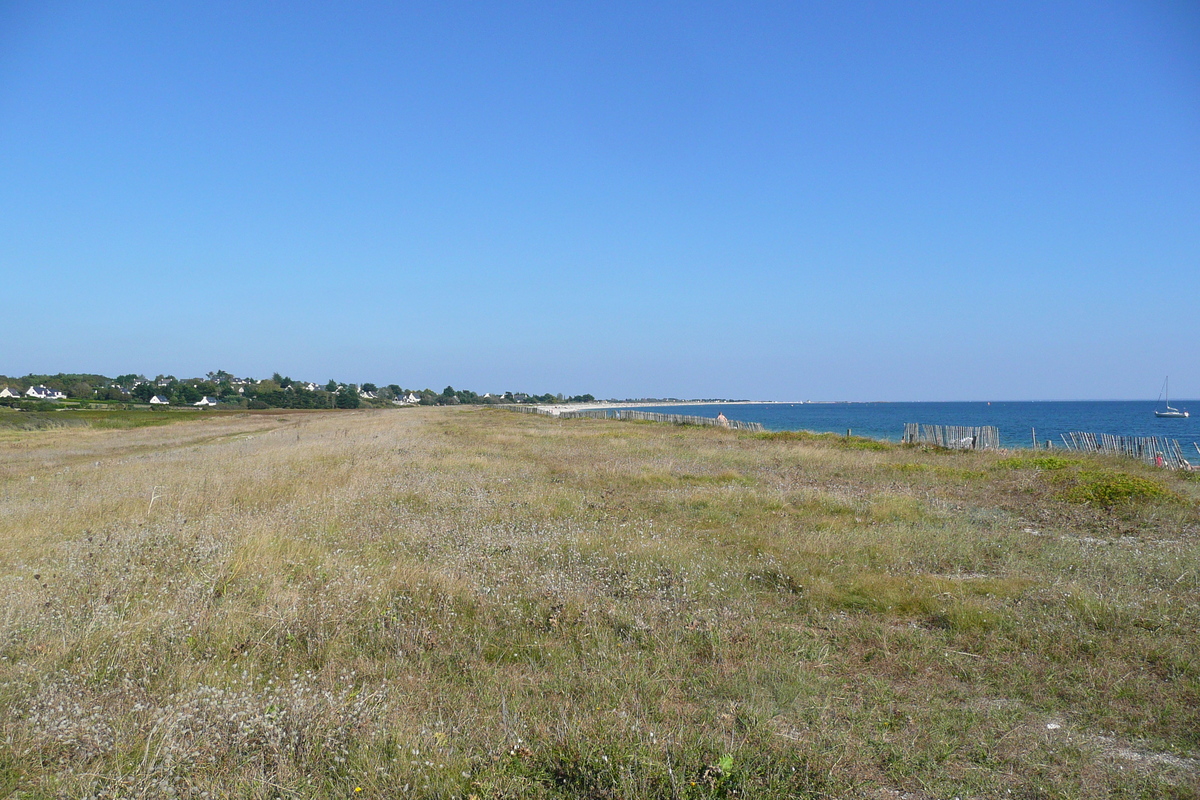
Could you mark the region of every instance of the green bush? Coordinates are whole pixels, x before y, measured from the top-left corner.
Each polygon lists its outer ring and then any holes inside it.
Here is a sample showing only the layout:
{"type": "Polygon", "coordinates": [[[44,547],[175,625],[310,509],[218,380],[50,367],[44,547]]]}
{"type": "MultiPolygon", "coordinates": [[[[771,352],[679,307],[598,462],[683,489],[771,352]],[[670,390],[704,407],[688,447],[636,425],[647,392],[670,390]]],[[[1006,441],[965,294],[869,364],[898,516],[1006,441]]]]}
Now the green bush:
{"type": "Polygon", "coordinates": [[[1062,493],[1062,497],[1070,502],[1110,507],[1132,503],[1153,500],[1179,500],[1178,495],[1154,481],[1126,473],[1103,470],[1079,472],[1077,481],[1062,493]]]}
{"type": "Polygon", "coordinates": [[[22,400],[17,403],[18,408],[23,411],[44,412],[54,411],[60,408],[56,404],[48,401],[40,400],[22,400]]]}

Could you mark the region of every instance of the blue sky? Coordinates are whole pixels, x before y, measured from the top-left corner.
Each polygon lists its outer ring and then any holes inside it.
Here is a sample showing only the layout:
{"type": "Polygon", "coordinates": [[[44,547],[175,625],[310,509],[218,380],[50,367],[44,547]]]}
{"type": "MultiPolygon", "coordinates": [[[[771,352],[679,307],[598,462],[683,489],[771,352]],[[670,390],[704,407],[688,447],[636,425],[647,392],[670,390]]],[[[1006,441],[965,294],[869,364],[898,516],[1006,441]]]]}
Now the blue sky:
{"type": "Polygon", "coordinates": [[[1169,373],[1174,396],[1200,397],[1200,13],[1193,2],[1084,2],[1074,3],[221,3],[0,3],[0,282],[5,298],[0,371],[202,374],[210,370],[435,387],[648,396],[895,400],[1153,398],[1169,373]]]}

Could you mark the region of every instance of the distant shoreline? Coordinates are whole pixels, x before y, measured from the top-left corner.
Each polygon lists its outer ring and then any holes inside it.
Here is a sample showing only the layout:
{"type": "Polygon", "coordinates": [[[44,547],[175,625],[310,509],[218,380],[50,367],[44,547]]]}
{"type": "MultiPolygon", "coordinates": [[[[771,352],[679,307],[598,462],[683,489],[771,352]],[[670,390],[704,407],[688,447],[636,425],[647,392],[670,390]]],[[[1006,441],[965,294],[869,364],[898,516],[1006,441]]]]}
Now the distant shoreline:
{"type": "MultiPolygon", "coordinates": [[[[1075,399],[994,400],[696,400],[626,401],[574,403],[539,404],[535,406],[556,414],[566,411],[674,406],[771,405],[911,405],[972,404],[987,405],[1109,403],[1151,403],[1156,402],[1145,398],[1105,399],[1075,399]]],[[[1200,399],[1192,400],[1180,399],[1172,401],[1178,404],[1200,404],[1200,399]]]]}
{"type": "Polygon", "coordinates": [[[773,401],[751,400],[732,401],[718,400],[680,400],[678,401],[657,401],[635,402],[630,401],[550,404],[538,404],[537,407],[545,410],[554,415],[569,411],[671,406],[744,405],[791,404],[800,404],[800,401],[773,401]]]}

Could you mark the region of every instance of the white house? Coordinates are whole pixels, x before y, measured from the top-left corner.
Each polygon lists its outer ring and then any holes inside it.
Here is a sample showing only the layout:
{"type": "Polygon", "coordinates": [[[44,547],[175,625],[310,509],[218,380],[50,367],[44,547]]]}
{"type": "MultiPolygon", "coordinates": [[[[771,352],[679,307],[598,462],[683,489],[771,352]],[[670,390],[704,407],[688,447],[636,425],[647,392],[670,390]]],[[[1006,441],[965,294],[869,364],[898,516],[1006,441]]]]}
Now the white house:
{"type": "Polygon", "coordinates": [[[403,401],[408,404],[420,404],[420,398],[412,392],[410,392],[404,397],[403,401]]]}
{"type": "Polygon", "coordinates": [[[66,395],[59,391],[50,389],[42,385],[38,385],[29,388],[25,394],[28,397],[43,400],[56,400],[65,399],[66,395]]]}
{"type": "Polygon", "coordinates": [[[169,405],[169,400],[165,397],[161,395],[155,395],[150,399],[149,403],[152,405],[169,405]]]}
{"type": "Polygon", "coordinates": [[[216,406],[219,402],[217,398],[205,396],[198,401],[192,404],[195,406],[202,407],[209,407],[216,406]]]}
{"type": "Polygon", "coordinates": [[[21,395],[21,391],[10,389],[7,385],[0,390],[0,398],[19,398],[21,395]]]}
{"type": "Polygon", "coordinates": [[[376,392],[366,391],[360,388],[358,391],[359,396],[366,399],[377,399],[376,392]]]}

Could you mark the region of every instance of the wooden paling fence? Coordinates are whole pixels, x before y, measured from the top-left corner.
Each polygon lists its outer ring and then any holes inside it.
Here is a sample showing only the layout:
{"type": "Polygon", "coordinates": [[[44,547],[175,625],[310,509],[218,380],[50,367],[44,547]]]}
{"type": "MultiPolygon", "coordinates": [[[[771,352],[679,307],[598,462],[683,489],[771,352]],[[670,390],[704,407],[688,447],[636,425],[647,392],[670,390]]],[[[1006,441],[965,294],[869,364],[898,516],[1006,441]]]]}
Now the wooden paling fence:
{"type": "Polygon", "coordinates": [[[696,416],[639,411],[624,409],[594,409],[587,410],[563,412],[558,416],[569,418],[591,418],[652,421],[686,425],[700,425],[761,432],[766,430],[761,423],[732,420],[721,421],[714,418],[696,416]]]}
{"type": "Polygon", "coordinates": [[[555,416],[561,419],[586,418],[664,422],[683,425],[698,425],[759,432],[766,431],[762,423],[733,420],[720,421],[714,418],[696,416],[639,411],[627,409],[594,409],[574,411],[563,411],[557,414],[535,406],[524,406],[515,405],[503,407],[519,412],[555,416]]]}
{"type": "Polygon", "coordinates": [[[952,449],[996,449],[1000,447],[1000,437],[998,428],[994,426],[962,426],[930,425],[906,422],[902,442],[907,443],[917,443],[930,444],[952,449]]]}
{"type": "Polygon", "coordinates": [[[524,405],[506,405],[499,406],[499,407],[509,411],[531,414],[541,414],[548,415],[550,413],[536,406],[524,405]]]}
{"type": "Polygon", "coordinates": [[[1172,469],[1191,470],[1192,466],[1184,457],[1178,441],[1161,437],[1140,437],[1082,432],[1071,432],[1060,435],[1067,449],[1125,456],[1138,459],[1150,464],[1172,469]]]}

